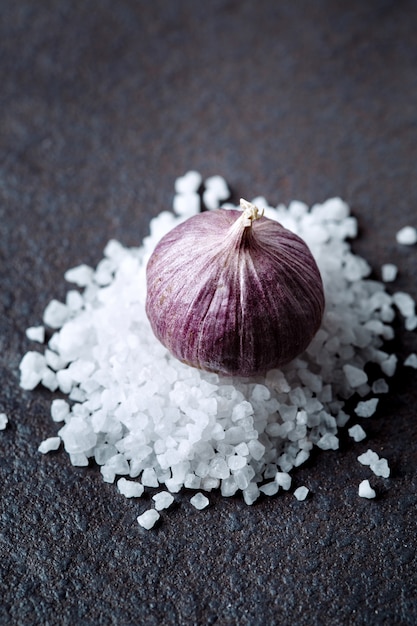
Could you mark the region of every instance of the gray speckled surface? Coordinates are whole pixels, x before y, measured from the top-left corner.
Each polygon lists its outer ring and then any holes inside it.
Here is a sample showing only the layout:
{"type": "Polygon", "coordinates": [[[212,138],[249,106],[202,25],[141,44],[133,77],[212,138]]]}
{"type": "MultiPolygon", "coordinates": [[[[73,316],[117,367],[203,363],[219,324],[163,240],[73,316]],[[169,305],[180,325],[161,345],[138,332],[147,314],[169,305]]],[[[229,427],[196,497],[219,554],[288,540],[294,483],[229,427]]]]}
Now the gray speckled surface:
{"type": "MultiPolygon", "coordinates": [[[[23,392],[18,385],[18,364],[29,346],[24,329],[39,322],[48,301],[65,296],[64,270],[82,262],[97,264],[107,241],[114,237],[126,245],[138,245],[147,232],[150,217],[171,206],[174,179],[190,168],[225,176],[238,198],[263,194],[272,204],[297,198],[310,204],[337,195],[348,201],[360,223],[360,237],[352,247],[372,264],[378,278],[382,262],[397,262],[401,271],[395,287],[416,297],[417,249],[397,246],[394,233],[407,222],[417,226],[417,38],[417,4],[413,1],[236,2],[227,0],[172,2],[57,0],[37,2],[0,1],[0,378],[0,411],[7,411],[11,422],[0,435],[0,624],[130,625],[143,624],[415,624],[417,619],[416,534],[416,372],[400,368],[389,395],[366,424],[369,440],[356,445],[343,436],[341,451],[318,454],[294,475],[294,485],[308,484],[312,494],[304,503],[287,494],[248,507],[238,498],[224,499],[212,492],[210,508],[200,513],[188,504],[189,493],[176,495],[177,504],[149,534],[136,525],[136,516],[149,506],[149,497],[132,503],[103,481],[97,469],[73,468],[63,450],[44,456],[36,452],[40,441],[59,429],[49,418],[50,395],[47,391],[23,392]],[[379,495],[375,502],[357,498],[357,485],[367,474],[355,457],[370,447],[390,460],[391,479],[373,479],[379,495]]],[[[400,357],[417,349],[417,333],[406,333],[399,327],[394,347],[400,357]]]]}

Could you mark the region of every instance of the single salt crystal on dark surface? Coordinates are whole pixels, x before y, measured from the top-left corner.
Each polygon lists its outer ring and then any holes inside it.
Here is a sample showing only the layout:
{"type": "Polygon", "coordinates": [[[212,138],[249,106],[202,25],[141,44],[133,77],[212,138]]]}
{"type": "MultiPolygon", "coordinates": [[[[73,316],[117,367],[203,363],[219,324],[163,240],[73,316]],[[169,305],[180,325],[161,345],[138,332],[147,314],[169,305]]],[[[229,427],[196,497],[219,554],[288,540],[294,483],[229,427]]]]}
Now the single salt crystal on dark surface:
{"type": "Polygon", "coordinates": [[[382,265],[381,270],[382,276],[382,280],[385,282],[391,282],[395,280],[397,276],[398,272],[398,269],[396,265],[389,263],[382,265]]]}
{"type": "Polygon", "coordinates": [[[117,486],[121,494],[128,498],[134,498],[141,497],[144,491],[144,486],[136,481],[130,481],[123,477],[121,477],[117,482],[117,486]]]}
{"type": "Polygon", "coordinates": [[[360,401],[355,408],[355,413],[360,417],[366,418],[371,416],[375,413],[379,400],[378,398],[372,398],[366,401],[360,401]]]}
{"type": "Polygon", "coordinates": [[[38,451],[44,454],[48,453],[48,452],[57,450],[59,448],[61,441],[60,437],[50,437],[42,441],[38,448],[38,451]]]}
{"type": "Polygon", "coordinates": [[[355,424],[355,425],[349,428],[348,431],[349,435],[353,438],[355,442],[359,442],[366,438],[366,434],[362,427],[358,424],[355,424]]]}
{"type": "Polygon", "coordinates": [[[417,369],[417,354],[413,353],[412,353],[405,359],[404,364],[405,366],[415,368],[413,369],[417,369]]]}
{"type": "Polygon", "coordinates": [[[300,486],[294,491],[294,495],[297,500],[300,501],[304,501],[306,498],[309,492],[309,490],[308,488],[304,486],[300,486]]]}
{"type": "Polygon", "coordinates": [[[31,327],[26,330],[26,335],[31,341],[35,341],[41,343],[43,343],[45,339],[45,330],[44,326],[33,326],[35,327],[31,327]]]}
{"type": "Polygon", "coordinates": [[[198,493],[189,499],[192,506],[199,510],[201,510],[205,508],[209,505],[209,501],[208,498],[201,493],[198,493]]]}
{"type": "Polygon", "coordinates": [[[163,510],[169,508],[174,501],[174,498],[172,494],[166,491],[162,491],[154,495],[152,498],[155,504],[155,509],[158,511],[163,510]]]}
{"type": "Polygon", "coordinates": [[[376,497],[376,493],[374,489],[370,486],[369,480],[366,479],[361,482],[359,486],[358,493],[360,497],[368,499],[372,499],[376,497]]]}
{"type": "Polygon", "coordinates": [[[2,412],[1,414],[0,412],[0,430],[4,430],[6,427],[8,423],[8,417],[6,413],[2,412]]]}
{"type": "Polygon", "coordinates": [[[411,226],[405,226],[399,230],[396,234],[396,238],[397,242],[403,245],[414,245],[417,241],[417,229],[411,226]]]}
{"type": "Polygon", "coordinates": [[[149,530],[154,527],[154,526],[159,519],[161,515],[154,509],[149,509],[142,514],[137,517],[137,521],[140,526],[145,529],[149,530]]]}

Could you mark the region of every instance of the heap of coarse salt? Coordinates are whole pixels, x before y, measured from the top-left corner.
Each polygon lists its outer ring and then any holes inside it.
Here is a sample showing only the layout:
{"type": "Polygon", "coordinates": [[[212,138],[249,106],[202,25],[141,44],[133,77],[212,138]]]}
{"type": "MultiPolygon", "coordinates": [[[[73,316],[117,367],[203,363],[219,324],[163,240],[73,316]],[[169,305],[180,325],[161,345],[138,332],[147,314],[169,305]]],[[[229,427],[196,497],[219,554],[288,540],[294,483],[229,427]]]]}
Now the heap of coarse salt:
{"type": "MultiPolygon", "coordinates": [[[[152,334],[145,310],[147,260],[163,235],[200,209],[201,197],[213,208],[229,195],[223,178],[211,177],[205,185],[199,172],[189,172],[175,182],[174,213],[165,211],[151,221],[149,234],[138,248],[128,249],[110,240],[96,269],[83,265],[67,270],[65,277],[78,288],[69,290],[65,304],[54,300],[45,309],[44,324],[55,331],[43,353],[29,350],[20,363],[22,389],[32,390],[39,384],[67,395],[69,400],[54,398],[51,408],[52,421],[62,424],[58,432],[59,441],[45,440],[41,450],[53,449],[61,439],[73,465],[84,466],[94,459],[107,483],[116,481],[120,492],[127,497],[140,497],[145,489],[163,486],[170,493],[154,500],[155,508],[138,517],[138,523],[149,530],[159,518],[157,510],[169,506],[169,495],[183,488],[207,492],[218,488],[225,498],[241,491],[246,504],[254,503],[261,493],[268,497],[291,487],[290,471],[307,461],[313,447],[336,450],[339,446],[339,431],[349,420],[345,402],[356,397],[356,415],[365,418],[375,414],[379,394],[388,392],[388,382],[397,368],[397,356],[386,351],[385,341],[394,338],[392,323],[398,310],[411,330],[417,323],[413,299],[406,293],[387,294],[384,284],[369,278],[370,268],[365,260],[353,254],[347,240],[357,235],[357,224],[347,205],[337,197],[309,208],[299,201],[273,208],[261,196],[253,200],[265,213],[305,239],[321,270],[327,303],[322,325],[306,351],[283,368],[252,379],[228,378],[190,368],[174,359],[152,334]],[[367,363],[377,364],[380,372],[374,381],[368,377],[367,363]]],[[[200,509],[208,505],[207,497],[199,493],[191,501],[200,509]]],[[[27,336],[39,342],[43,330],[34,326],[27,336]]],[[[299,500],[308,495],[307,486],[293,492],[299,500]]],[[[355,440],[363,439],[359,425],[350,431],[355,440]]],[[[379,475],[386,476],[387,468],[378,463],[379,475]]],[[[408,365],[416,366],[411,356],[408,365]]],[[[224,208],[237,208],[229,203],[224,208]]]]}

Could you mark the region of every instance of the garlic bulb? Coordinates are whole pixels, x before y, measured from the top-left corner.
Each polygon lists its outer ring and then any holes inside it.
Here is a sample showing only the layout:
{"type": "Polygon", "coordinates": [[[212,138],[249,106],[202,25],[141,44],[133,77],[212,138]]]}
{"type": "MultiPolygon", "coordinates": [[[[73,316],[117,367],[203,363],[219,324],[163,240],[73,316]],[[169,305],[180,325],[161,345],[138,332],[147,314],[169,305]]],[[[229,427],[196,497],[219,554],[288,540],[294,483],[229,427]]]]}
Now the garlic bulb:
{"type": "Polygon", "coordinates": [[[324,308],[323,286],[317,265],[304,241],[277,222],[264,217],[254,205],[241,199],[243,211],[219,209],[198,214],[183,222],[162,238],[150,258],[147,267],[147,292],[146,311],[155,335],[168,350],[181,361],[201,369],[225,374],[252,376],[287,363],[307,347],[320,325],[324,308]]]}

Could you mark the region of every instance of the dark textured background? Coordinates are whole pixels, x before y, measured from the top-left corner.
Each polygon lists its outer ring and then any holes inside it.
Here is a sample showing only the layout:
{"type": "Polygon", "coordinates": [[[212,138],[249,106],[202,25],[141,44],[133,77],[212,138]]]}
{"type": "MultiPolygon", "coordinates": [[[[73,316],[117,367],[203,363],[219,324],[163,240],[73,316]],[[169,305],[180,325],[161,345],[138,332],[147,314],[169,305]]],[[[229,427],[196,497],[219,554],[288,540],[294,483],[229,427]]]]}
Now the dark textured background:
{"type": "MultiPolygon", "coordinates": [[[[97,469],[73,468],[63,451],[43,456],[36,451],[40,441],[58,430],[49,417],[50,395],[47,391],[23,392],[18,385],[18,364],[29,346],[24,329],[40,322],[45,305],[53,298],[65,297],[64,270],[82,262],[96,265],[109,238],[116,238],[126,245],[140,245],[151,217],[171,206],[174,179],[193,167],[204,175],[223,174],[235,191],[235,198],[265,195],[272,204],[297,198],[310,204],[337,195],[348,201],[360,223],[360,237],[352,247],[372,264],[378,278],[382,262],[397,262],[401,273],[394,287],[416,296],[417,247],[402,247],[395,243],[395,232],[409,222],[417,227],[417,3],[413,1],[268,1],[0,0],[0,411],[7,411],[11,423],[0,435],[0,624],[130,625],[143,624],[304,624],[417,624],[416,533],[417,476],[416,371],[399,368],[392,391],[365,425],[370,440],[355,445],[345,436],[341,451],[319,454],[294,475],[294,485],[307,484],[313,495],[301,504],[289,493],[248,507],[239,498],[225,499],[211,493],[212,507],[200,513],[188,504],[189,493],[175,496],[178,503],[157,528],[148,533],[137,526],[136,516],[150,506],[149,499],[132,502],[119,495],[115,486],[104,483],[97,469]],[[371,480],[380,494],[374,502],[357,498],[357,485],[370,473],[355,460],[369,446],[390,461],[392,478],[371,480]]],[[[399,326],[395,350],[402,356],[417,348],[417,333],[406,333],[399,326]]]]}

